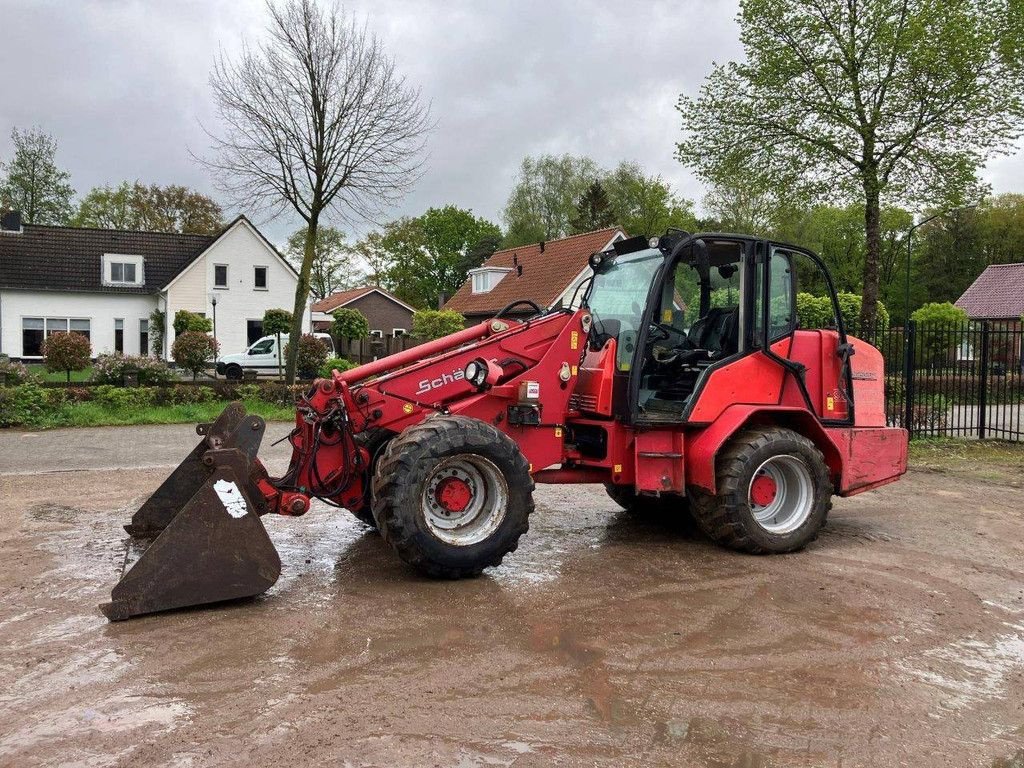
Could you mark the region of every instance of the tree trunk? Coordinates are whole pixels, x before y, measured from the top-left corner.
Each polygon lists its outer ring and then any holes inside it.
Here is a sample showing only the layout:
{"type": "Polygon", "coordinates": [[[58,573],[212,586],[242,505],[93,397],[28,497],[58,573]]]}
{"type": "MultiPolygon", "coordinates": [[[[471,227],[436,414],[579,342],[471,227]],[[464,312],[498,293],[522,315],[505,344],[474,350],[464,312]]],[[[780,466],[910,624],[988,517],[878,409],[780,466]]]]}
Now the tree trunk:
{"type": "Polygon", "coordinates": [[[303,261],[299,273],[299,279],[297,285],[293,312],[291,336],[286,364],[286,383],[290,385],[295,383],[297,355],[303,320],[309,295],[310,277],[315,251],[315,247],[318,224],[318,214],[314,213],[309,220],[305,237],[303,261]]]}
{"type": "Polygon", "coordinates": [[[863,274],[862,303],[859,320],[860,326],[858,332],[869,337],[876,325],[879,288],[879,268],[881,248],[880,215],[880,191],[877,175],[867,174],[864,182],[866,250],[863,274]]]}

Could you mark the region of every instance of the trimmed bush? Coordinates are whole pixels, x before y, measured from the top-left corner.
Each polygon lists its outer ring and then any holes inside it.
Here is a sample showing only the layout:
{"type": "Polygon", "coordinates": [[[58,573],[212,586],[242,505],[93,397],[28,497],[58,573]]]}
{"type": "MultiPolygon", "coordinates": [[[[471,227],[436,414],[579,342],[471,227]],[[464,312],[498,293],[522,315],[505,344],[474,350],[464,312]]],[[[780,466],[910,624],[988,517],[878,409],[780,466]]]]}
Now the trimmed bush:
{"type": "Polygon", "coordinates": [[[189,332],[208,333],[212,331],[212,321],[204,316],[187,310],[178,310],[175,314],[173,325],[176,336],[189,332]]]}
{"type": "Polygon", "coordinates": [[[367,318],[359,310],[351,308],[339,308],[332,313],[334,320],[331,329],[332,336],[348,340],[362,339],[369,335],[370,328],[367,318]]]}
{"type": "Polygon", "coordinates": [[[252,400],[260,398],[261,392],[260,384],[243,384],[236,387],[236,398],[244,400],[252,400]]]}
{"type": "Polygon", "coordinates": [[[18,386],[10,387],[0,387],[0,427],[17,426],[32,426],[39,423],[47,408],[47,401],[45,389],[32,381],[18,386]]]}
{"type": "Polygon", "coordinates": [[[258,385],[259,389],[258,399],[268,403],[283,406],[293,406],[298,396],[302,394],[308,389],[308,385],[290,385],[280,382],[265,382],[258,385]]]}
{"type": "Polygon", "coordinates": [[[70,383],[71,372],[83,370],[89,366],[91,355],[91,343],[84,335],[77,333],[57,332],[46,338],[42,346],[45,366],[48,372],[66,372],[66,382],[70,383]]]}
{"type": "Polygon", "coordinates": [[[167,389],[167,401],[171,404],[177,405],[182,404],[195,404],[209,402],[217,399],[217,394],[213,388],[205,386],[197,386],[179,385],[167,389]]]}
{"type": "Polygon", "coordinates": [[[132,387],[128,388],[109,385],[100,385],[94,388],[93,401],[104,407],[112,409],[139,409],[149,407],[155,403],[158,391],[157,387],[132,387]]]}
{"type": "Polygon", "coordinates": [[[345,358],[340,358],[336,357],[327,359],[321,366],[319,372],[319,376],[323,378],[330,378],[334,369],[343,372],[357,367],[357,364],[345,358]]]}
{"type": "Polygon", "coordinates": [[[446,336],[464,329],[465,325],[465,319],[460,313],[450,310],[418,310],[413,314],[411,334],[415,337],[425,340],[432,340],[446,336]]]}
{"type": "MultiPolygon", "coordinates": [[[[829,298],[802,292],[798,292],[796,299],[797,311],[801,329],[813,329],[834,327],[834,317],[832,304],[829,298]]],[[[856,333],[858,325],[862,300],[861,296],[852,293],[840,292],[837,297],[842,318],[847,331],[856,333]]],[[[889,326],[890,318],[886,306],[880,300],[877,304],[877,315],[878,331],[885,331],[889,326]]]]}
{"type": "MultiPolygon", "coordinates": [[[[310,334],[304,334],[300,337],[296,362],[296,370],[300,378],[311,379],[315,377],[328,356],[328,348],[322,340],[310,334]]],[[[290,343],[285,345],[284,354],[287,359],[289,353],[290,343]]]]}
{"type": "Polygon", "coordinates": [[[197,331],[187,331],[176,338],[171,351],[172,357],[177,364],[192,373],[194,381],[198,374],[209,366],[216,356],[219,348],[218,342],[205,333],[197,331]]]}
{"type": "Polygon", "coordinates": [[[174,374],[164,362],[147,356],[128,356],[117,353],[106,355],[101,355],[96,360],[93,367],[92,380],[102,384],[122,385],[124,374],[134,372],[138,374],[139,384],[146,386],[156,386],[170,384],[175,380],[174,374]]]}

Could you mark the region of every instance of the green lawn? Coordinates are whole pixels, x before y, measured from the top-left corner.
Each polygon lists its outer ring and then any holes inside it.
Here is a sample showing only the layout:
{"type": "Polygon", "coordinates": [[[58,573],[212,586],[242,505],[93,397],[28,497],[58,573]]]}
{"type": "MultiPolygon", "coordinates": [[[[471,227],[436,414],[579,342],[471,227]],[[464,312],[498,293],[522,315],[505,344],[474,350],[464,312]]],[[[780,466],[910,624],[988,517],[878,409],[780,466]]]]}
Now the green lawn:
{"type": "MultiPolygon", "coordinates": [[[[82,427],[120,425],[165,424],[208,422],[214,420],[227,405],[229,401],[215,401],[207,403],[158,406],[150,406],[139,409],[113,408],[94,402],[73,403],[50,409],[33,428],[82,427]]],[[[248,412],[260,416],[269,421],[293,421],[295,414],[294,407],[269,404],[260,400],[246,400],[244,404],[248,412]]]]}
{"type": "MultiPolygon", "coordinates": [[[[43,364],[30,364],[26,366],[32,374],[37,376],[42,380],[48,382],[66,382],[67,376],[65,372],[48,372],[43,364]]],[[[90,366],[81,371],[75,371],[71,373],[71,382],[84,382],[89,381],[92,375],[93,368],[90,366]]]]}

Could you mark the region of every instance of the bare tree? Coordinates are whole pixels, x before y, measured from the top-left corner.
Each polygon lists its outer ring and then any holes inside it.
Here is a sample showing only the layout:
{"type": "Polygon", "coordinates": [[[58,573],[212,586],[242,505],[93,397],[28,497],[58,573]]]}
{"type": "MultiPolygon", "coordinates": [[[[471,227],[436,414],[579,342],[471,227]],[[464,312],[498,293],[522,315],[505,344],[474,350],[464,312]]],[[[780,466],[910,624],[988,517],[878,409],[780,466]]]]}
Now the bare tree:
{"type": "MultiPolygon", "coordinates": [[[[293,209],[306,223],[303,259],[296,291],[291,338],[299,338],[309,294],[311,269],[321,219],[372,220],[400,199],[420,175],[426,137],[433,126],[420,92],[399,75],[378,39],[333,2],[321,8],[312,0],[287,0],[267,4],[270,18],[266,39],[254,48],[246,47],[236,61],[220,54],[210,80],[223,130],[211,136],[215,158],[202,161],[215,172],[219,187],[237,203],[276,216],[293,209]]],[[[286,380],[294,382],[297,344],[291,344],[287,357],[286,380]]]]}

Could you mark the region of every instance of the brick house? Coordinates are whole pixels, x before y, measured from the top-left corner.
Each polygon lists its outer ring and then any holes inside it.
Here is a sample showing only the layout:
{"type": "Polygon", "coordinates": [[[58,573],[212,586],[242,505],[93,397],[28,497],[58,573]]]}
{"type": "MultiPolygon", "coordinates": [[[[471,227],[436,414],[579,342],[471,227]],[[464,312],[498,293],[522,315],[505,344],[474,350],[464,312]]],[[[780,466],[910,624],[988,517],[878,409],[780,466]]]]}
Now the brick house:
{"type": "Polygon", "coordinates": [[[312,319],[314,330],[328,332],[333,321],[331,312],[344,307],[358,310],[368,319],[371,337],[384,338],[400,337],[410,332],[415,309],[383,289],[373,286],[363,286],[334,293],[312,305],[312,319]]]}
{"type": "MultiPolygon", "coordinates": [[[[544,242],[496,251],[481,267],[471,270],[466,281],[443,307],[466,316],[467,325],[473,325],[489,318],[513,301],[530,300],[542,308],[568,306],[576,289],[589,274],[588,258],[592,253],[604,251],[613,243],[627,236],[621,228],[612,227],[544,242]]],[[[510,313],[511,317],[529,314],[528,309],[510,313]]]]}
{"type": "Polygon", "coordinates": [[[989,265],[964,293],[956,300],[955,305],[966,311],[971,321],[987,321],[995,330],[994,338],[999,349],[995,350],[993,359],[1014,368],[1024,369],[1024,328],[1022,324],[1024,316],[1024,263],[989,265]]]}

